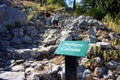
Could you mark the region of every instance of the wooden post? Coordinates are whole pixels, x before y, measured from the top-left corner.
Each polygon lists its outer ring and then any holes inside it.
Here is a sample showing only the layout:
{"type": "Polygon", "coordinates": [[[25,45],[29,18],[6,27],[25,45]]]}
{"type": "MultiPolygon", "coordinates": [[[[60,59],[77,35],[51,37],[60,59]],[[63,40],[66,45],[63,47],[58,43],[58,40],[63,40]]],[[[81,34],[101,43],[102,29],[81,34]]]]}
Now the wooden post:
{"type": "Polygon", "coordinates": [[[65,56],[65,80],[77,80],[77,57],[71,56],[65,56]]]}

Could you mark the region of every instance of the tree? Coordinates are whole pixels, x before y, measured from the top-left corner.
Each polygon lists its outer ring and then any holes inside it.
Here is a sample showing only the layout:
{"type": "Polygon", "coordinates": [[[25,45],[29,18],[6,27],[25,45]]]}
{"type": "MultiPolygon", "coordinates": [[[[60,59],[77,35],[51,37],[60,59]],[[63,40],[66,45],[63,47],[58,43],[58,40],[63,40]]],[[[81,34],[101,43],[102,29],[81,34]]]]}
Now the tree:
{"type": "Polygon", "coordinates": [[[74,0],[73,3],[73,12],[76,8],[76,0],[74,0]]]}
{"type": "Polygon", "coordinates": [[[118,0],[85,0],[85,4],[83,6],[84,9],[87,9],[84,11],[88,10],[88,14],[92,14],[94,16],[100,18],[98,19],[102,19],[106,14],[112,14],[110,15],[114,18],[117,14],[118,16],[118,14],[120,10],[120,1],[118,0]]]}
{"type": "Polygon", "coordinates": [[[69,4],[69,5],[73,7],[73,12],[76,8],[76,0],[67,0],[69,4]]]}

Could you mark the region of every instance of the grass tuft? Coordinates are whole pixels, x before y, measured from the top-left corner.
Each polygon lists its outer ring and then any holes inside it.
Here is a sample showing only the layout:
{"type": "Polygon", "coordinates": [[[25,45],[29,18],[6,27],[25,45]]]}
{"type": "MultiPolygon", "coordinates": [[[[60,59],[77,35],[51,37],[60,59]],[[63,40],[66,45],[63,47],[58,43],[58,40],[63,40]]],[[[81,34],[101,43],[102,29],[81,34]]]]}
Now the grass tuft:
{"type": "Polygon", "coordinates": [[[105,16],[102,20],[104,23],[114,31],[118,33],[120,32],[120,18],[119,20],[117,16],[114,20],[109,14],[105,16]]]}

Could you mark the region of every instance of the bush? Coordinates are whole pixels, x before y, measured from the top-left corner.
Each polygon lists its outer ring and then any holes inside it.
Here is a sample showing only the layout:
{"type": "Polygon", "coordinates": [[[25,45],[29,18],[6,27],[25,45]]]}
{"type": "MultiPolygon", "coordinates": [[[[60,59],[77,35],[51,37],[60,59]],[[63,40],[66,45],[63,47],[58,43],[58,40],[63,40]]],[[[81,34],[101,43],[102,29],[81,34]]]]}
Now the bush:
{"type": "Polygon", "coordinates": [[[120,32],[120,18],[117,17],[120,17],[119,13],[118,16],[117,14],[115,19],[112,18],[110,14],[107,14],[102,20],[107,26],[108,24],[108,28],[109,26],[113,31],[118,32],[120,32]]]}
{"type": "Polygon", "coordinates": [[[77,16],[80,15],[84,14],[84,10],[80,7],[79,7],[75,9],[73,13],[73,15],[77,16]]]}
{"type": "Polygon", "coordinates": [[[103,9],[97,8],[93,8],[95,9],[90,9],[88,13],[88,15],[93,16],[95,19],[102,20],[102,17],[103,19],[106,14],[106,11],[103,9]]]}

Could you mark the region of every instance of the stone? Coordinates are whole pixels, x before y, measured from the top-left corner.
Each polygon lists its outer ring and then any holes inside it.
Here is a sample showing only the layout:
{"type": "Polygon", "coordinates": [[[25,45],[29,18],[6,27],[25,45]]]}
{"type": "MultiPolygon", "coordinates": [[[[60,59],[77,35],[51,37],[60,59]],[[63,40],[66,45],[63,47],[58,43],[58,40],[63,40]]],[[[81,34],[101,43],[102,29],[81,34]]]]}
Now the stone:
{"type": "MultiPolygon", "coordinates": [[[[52,72],[51,68],[53,67],[47,67],[44,72],[46,74],[51,74],[52,72]]],[[[48,63],[47,65],[49,65],[48,63]]]]}
{"type": "Polygon", "coordinates": [[[93,28],[90,28],[87,32],[89,35],[96,36],[96,34],[93,28]]]}
{"type": "Polygon", "coordinates": [[[64,57],[62,56],[57,56],[51,60],[52,62],[53,63],[57,65],[60,65],[61,63],[64,59],[64,57]]]}
{"type": "Polygon", "coordinates": [[[12,71],[21,72],[23,72],[25,70],[23,65],[17,65],[12,67],[12,71]]]}
{"type": "Polygon", "coordinates": [[[7,80],[25,80],[25,73],[23,72],[0,72],[0,79],[7,80]]]}
{"type": "Polygon", "coordinates": [[[64,39],[64,40],[69,41],[74,39],[73,36],[69,36],[64,39]]]}
{"type": "Polygon", "coordinates": [[[91,43],[95,43],[99,40],[94,36],[91,35],[87,37],[86,41],[90,42],[91,43]]]}
{"type": "Polygon", "coordinates": [[[33,73],[35,69],[31,67],[25,69],[25,74],[28,76],[33,73]]]}
{"type": "Polygon", "coordinates": [[[26,62],[23,63],[24,67],[26,68],[30,67],[32,63],[26,61],[26,62]]]}
{"type": "Polygon", "coordinates": [[[91,77],[92,75],[90,70],[89,69],[85,69],[87,70],[84,70],[82,77],[86,79],[91,79],[91,77]]]}
{"type": "Polygon", "coordinates": [[[33,58],[38,58],[38,57],[42,59],[46,57],[50,57],[49,58],[52,56],[47,56],[50,55],[50,53],[54,53],[55,49],[56,51],[57,45],[51,45],[47,47],[41,46],[39,48],[35,53],[31,53],[33,58]],[[45,55],[45,54],[49,54],[47,55],[45,55]]]}
{"type": "Polygon", "coordinates": [[[94,60],[95,58],[94,67],[99,67],[103,66],[103,62],[101,58],[99,57],[95,57],[94,60]]]}
{"type": "Polygon", "coordinates": [[[44,68],[42,64],[37,64],[35,67],[36,70],[38,71],[42,71],[44,68]]]}
{"type": "Polygon", "coordinates": [[[89,46],[87,51],[88,55],[90,55],[94,53],[93,48],[93,46],[96,44],[92,43],[89,43],[89,46]]]}
{"type": "Polygon", "coordinates": [[[90,26],[93,22],[93,20],[91,19],[90,20],[89,18],[88,23],[90,26]]]}
{"type": "Polygon", "coordinates": [[[56,39],[51,39],[53,40],[49,40],[45,43],[48,47],[50,45],[55,45],[56,43],[56,39]]]}
{"type": "Polygon", "coordinates": [[[15,44],[22,44],[22,40],[21,39],[14,36],[12,40],[12,43],[15,44]]]}
{"type": "Polygon", "coordinates": [[[3,47],[7,47],[10,46],[10,41],[2,40],[1,39],[1,44],[3,47]]]}
{"type": "Polygon", "coordinates": [[[119,53],[118,53],[120,57],[120,55],[120,45],[115,46],[116,49],[119,53]]]}
{"type": "Polygon", "coordinates": [[[120,66],[119,64],[116,68],[117,73],[120,74],[120,66]]]}
{"type": "Polygon", "coordinates": [[[14,30],[13,28],[12,34],[13,32],[14,36],[18,37],[22,37],[24,35],[23,30],[22,28],[15,28],[14,30]]]}
{"type": "Polygon", "coordinates": [[[63,38],[67,38],[70,32],[71,34],[71,31],[70,31],[63,31],[62,30],[61,35],[63,38]]]}
{"type": "Polygon", "coordinates": [[[106,42],[98,42],[97,41],[96,46],[100,46],[105,49],[112,49],[112,47],[110,43],[106,42]]]}
{"type": "Polygon", "coordinates": [[[103,79],[106,80],[108,79],[108,76],[107,75],[103,75],[103,79]]]}
{"type": "Polygon", "coordinates": [[[7,58],[8,54],[3,51],[2,50],[1,48],[0,53],[0,62],[2,63],[6,63],[6,61],[8,60],[8,56],[7,58]]]}
{"type": "Polygon", "coordinates": [[[42,76],[39,75],[41,74],[33,72],[30,76],[27,77],[27,80],[43,80],[42,76]]]}
{"type": "Polygon", "coordinates": [[[17,49],[13,51],[10,55],[12,58],[17,59],[30,59],[32,57],[31,53],[31,49],[17,49]]]}
{"type": "Polygon", "coordinates": [[[84,71],[85,69],[86,68],[82,65],[79,65],[78,68],[78,78],[81,79],[84,71]]]}
{"type": "Polygon", "coordinates": [[[0,33],[7,32],[7,29],[4,25],[0,24],[0,33]]]}
{"type": "Polygon", "coordinates": [[[3,4],[7,4],[7,0],[1,0],[0,3],[3,4]]]}
{"type": "Polygon", "coordinates": [[[14,64],[15,62],[15,60],[8,60],[6,63],[6,65],[14,64]]]}
{"type": "Polygon", "coordinates": [[[28,43],[28,44],[32,42],[32,38],[31,40],[30,36],[25,35],[25,37],[24,35],[21,39],[23,44],[24,43],[28,43]]]}
{"type": "Polygon", "coordinates": [[[85,59],[84,57],[81,61],[81,65],[85,65],[86,61],[87,63],[89,59],[85,57],[85,59]]]}
{"type": "Polygon", "coordinates": [[[102,37],[109,40],[110,42],[111,39],[109,35],[105,33],[102,33],[102,37]]]}
{"type": "Polygon", "coordinates": [[[79,20],[78,27],[82,28],[86,28],[86,26],[85,26],[87,23],[84,18],[81,20],[79,20]]]}
{"type": "Polygon", "coordinates": [[[43,77],[44,79],[42,80],[52,80],[52,75],[48,74],[44,74],[43,77]]]}
{"type": "Polygon", "coordinates": [[[105,66],[103,66],[101,67],[102,71],[103,77],[107,75],[108,73],[108,68],[105,66]]]}
{"type": "Polygon", "coordinates": [[[60,71],[59,70],[60,66],[58,65],[54,65],[52,69],[52,73],[60,71]]]}
{"type": "Polygon", "coordinates": [[[1,40],[10,41],[13,37],[13,33],[11,32],[5,31],[7,32],[1,33],[1,37],[0,35],[1,39],[1,40]]]}
{"type": "Polygon", "coordinates": [[[108,72],[108,79],[116,80],[114,79],[116,78],[114,73],[110,70],[108,72]]]}
{"type": "Polygon", "coordinates": [[[102,69],[103,68],[97,67],[96,66],[94,73],[96,76],[100,78],[103,77],[102,72],[103,72],[102,69]]]}
{"type": "Polygon", "coordinates": [[[110,32],[108,35],[110,36],[111,40],[114,40],[116,37],[116,33],[114,32],[110,32]]]}
{"type": "Polygon", "coordinates": [[[32,66],[30,67],[35,68],[36,65],[37,67],[38,62],[35,62],[30,65],[32,66]]]}
{"type": "Polygon", "coordinates": [[[116,61],[112,60],[110,61],[106,64],[107,68],[112,69],[116,69],[116,68],[118,64],[116,61]]]}
{"type": "Polygon", "coordinates": [[[65,80],[65,64],[62,64],[61,66],[62,70],[57,73],[60,74],[61,78],[61,79],[65,80]]]}
{"type": "Polygon", "coordinates": [[[98,26],[94,26],[92,27],[94,31],[96,36],[97,36],[97,32],[100,30],[98,26]]]}
{"type": "Polygon", "coordinates": [[[92,25],[97,26],[99,26],[100,22],[94,19],[92,25]]]}
{"type": "Polygon", "coordinates": [[[109,42],[109,40],[104,38],[103,40],[102,38],[102,42],[109,42]]]}
{"type": "Polygon", "coordinates": [[[119,75],[116,80],[120,80],[120,75],[119,75]]]}
{"type": "Polygon", "coordinates": [[[19,59],[21,60],[17,60],[15,61],[17,65],[20,64],[24,63],[26,61],[23,59],[19,59]]]}
{"type": "Polygon", "coordinates": [[[0,68],[4,67],[4,62],[0,62],[0,68]]]}
{"type": "Polygon", "coordinates": [[[0,20],[1,18],[0,23],[1,23],[5,25],[17,26],[22,25],[26,25],[27,23],[27,15],[19,10],[14,8],[8,7],[10,6],[4,5],[6,6],[1,6],[0,9],[0,13],[1,11],[0,16],[0,20]]]}

